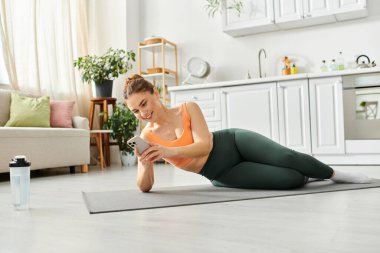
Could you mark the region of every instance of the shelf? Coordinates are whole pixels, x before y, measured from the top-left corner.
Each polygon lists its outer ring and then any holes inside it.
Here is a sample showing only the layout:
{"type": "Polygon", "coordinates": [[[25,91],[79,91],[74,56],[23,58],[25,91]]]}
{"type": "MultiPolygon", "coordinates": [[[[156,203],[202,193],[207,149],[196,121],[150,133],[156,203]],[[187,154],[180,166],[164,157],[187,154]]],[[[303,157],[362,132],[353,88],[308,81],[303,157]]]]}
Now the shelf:
{"type": "Polygon", "coordinates": [[[141,49],[153,49],[157,47],[162,47],[160,46],[164,45],[169,49],[174,49],[174,47],[172,46],[169,47],[167,44],[161,43],[154,43],[156,44],[151,44],[140,46],[141,49]]]}
{"type": "Polygon", "coordinates": [[[170,42],[163,38],[152,38],[138,43],[138,73],[143,77],[151,80],[152,84],[160,88],[163,104],[169,104],[170,102],[167,89],[169,87],[167,86],[178,85],[178,78],[177,47],[175,43],[170,42]],[[151,59],[149,64],[144,64],[144,68],[147,71],[143,71],[142,54],[145,51],[148,55],[150,52],[151,59]],[[169,65],[173,68],[168,70],[166,63],[167,58],[173,56],[174,60],[174,64],[172,63],[169,65]]]}
{"type": "Polygon", "coordinates": [[[142,42],[141,42],[138,44],[139,48],[144,49],[150,48],[161,47],[162,45],[167,46],[169,45],[172,46],[167,48],[171,48],[175,49],[176,48],[176,44],[173,43],[164,39],[162,39],[162,42],[158,43],[149,44],[145,44],[142,42]]]}
{"type": "MultiPolygon", "coordinates": [[[[153,73],[149,73],[149,71],[148,72],[142,71],[141,70],[141,74],[146,75],[162,74],[165,74],[169,76],[174,76],[174,77],[176,76],[176,72],[167,68],[164,69],[164,71],[162,71],[162,68],[156,68],[156,70],[158,69],[159,71],[154,71],[153,73]]],[[[149,70],[149,68],[147,69],[149,70]]]]}
{"type": "Polygon", "coordinates": [[[152,74],[148,74],[142,73],[142,75],[141,76],[145,78],[160,77],[164,76],[164,75],[169,77],[172,78],[176,78],[176,76],[172,74],[156,73],[152,74]]]}

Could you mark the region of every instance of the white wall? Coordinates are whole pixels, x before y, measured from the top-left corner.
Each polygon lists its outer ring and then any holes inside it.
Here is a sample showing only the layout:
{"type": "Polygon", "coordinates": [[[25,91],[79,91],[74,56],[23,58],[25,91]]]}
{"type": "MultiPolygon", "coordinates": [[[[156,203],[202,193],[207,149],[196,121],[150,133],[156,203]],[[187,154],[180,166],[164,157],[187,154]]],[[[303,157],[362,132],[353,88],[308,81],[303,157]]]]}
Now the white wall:
{"type": "MultiPolygon", "coordinates": [[[[109,47],[121,49],[137,51],[137,44],[139,40],[139,0],[88,0],[88,22],[89,32],[90,54],[104,54],[109,47]]],[[[112,96],[117,98],[118,102],[123,102],[123,89],[126,77],[136,72],[136,65],[131,72],[121,76],[114,81],[113,88],[113,94],[112,96]]],[[[117,146],[110,146],[111,157],[111,163],[120,163],[119,150],[117,146]]]]}
{"type": "Polygon", "coordinates": [[[179,50],[179,61],[181,73],[181,81],[186,75],[186,61],[193,56],[198,56],[209,62],[212,67],[212,72],[209,78],[212,81],[243,79],[248,69],[253,77],[258,77],[258,51],[263,47],[267,53],[267,76],[279,75],[282,63],[281,58],[286,55],[295,60],[300,72],[313,72],[318,71],[322,59],[330,60],[336,56],[340,50],[344,53],[346,60],[351,60],[361,54],[365,54],[380,65],[380,0],[367,0],[367,5],[370,13],[368,18],[311,27],[266,33],[235,38],[229,36],[222,32],[221,18],[218,14],[213,19],[208,17],[204,8],[206,0],[141,0],[140,7],[140,39],[153,35],[161,36],[178,44],[179,50]]]}
{"type": "MultiPolygon", "coordinates": [[[[137,44],[139,40],[139,0],[88,0],[88,21],[89,33],[90,53],[99,55],[104,53],[111,47],[121,49],[137,51],[137,44]]],[[[136,72],[137,63],[135,63],[133,70],[115,80],[113,87],[113,97],[117,98],[119,102],[123,101],[122,91],[126,77],[136,72]]]]}

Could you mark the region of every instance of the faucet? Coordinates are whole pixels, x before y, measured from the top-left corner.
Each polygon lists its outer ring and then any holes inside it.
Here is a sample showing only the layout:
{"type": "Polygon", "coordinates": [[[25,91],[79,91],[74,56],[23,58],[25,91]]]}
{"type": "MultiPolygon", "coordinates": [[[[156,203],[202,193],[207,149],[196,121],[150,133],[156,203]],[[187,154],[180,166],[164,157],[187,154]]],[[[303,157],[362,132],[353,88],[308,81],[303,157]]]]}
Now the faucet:
{"type": "MultiPolygon", "coordinates": [[[[259,57],[259,77],[261,78],[263,77],[261,71],[261,53],[265,53],[264,54],[266,60],[266,52],[263,48],[259,50],[258,59],[259,57]]],[[[266,77],[266,72],[265,75],[264,77],[266,77]]]]}

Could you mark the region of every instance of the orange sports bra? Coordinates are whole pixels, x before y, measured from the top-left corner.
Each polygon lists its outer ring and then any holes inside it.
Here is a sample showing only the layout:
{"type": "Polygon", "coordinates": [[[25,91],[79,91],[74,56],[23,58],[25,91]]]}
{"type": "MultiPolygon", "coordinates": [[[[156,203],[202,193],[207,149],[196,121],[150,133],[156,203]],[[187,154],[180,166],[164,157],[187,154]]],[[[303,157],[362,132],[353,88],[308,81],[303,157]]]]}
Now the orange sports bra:
{"type": "MultiPolygon", "coordinates": [[[[190,116],[187,111],[185,103],[183,103],[181,109],[182,113],[183,129],[182,135],[177,139],[172,141],[169,141],[163,140],[156,135],[149,131],[146,134],[146,136],[147,140],[153,143],[167,147],[176,147],[185,146],[194,143],[191,127],[191,120],[190,116]]],[[[170,157],[172,158],[168,158],[164,159],[164,160],[177,167],[182,168],[186,166],[188,164],[193,160],[192,158],[176,157],[170,157]]]]}

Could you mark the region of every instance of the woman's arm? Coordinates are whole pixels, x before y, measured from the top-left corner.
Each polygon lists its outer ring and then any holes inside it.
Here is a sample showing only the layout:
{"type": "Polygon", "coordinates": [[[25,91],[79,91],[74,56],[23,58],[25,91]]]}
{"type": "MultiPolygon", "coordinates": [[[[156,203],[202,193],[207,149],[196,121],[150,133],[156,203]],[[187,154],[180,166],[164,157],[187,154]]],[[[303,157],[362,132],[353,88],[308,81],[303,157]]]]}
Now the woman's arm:
{"type": "MultiPolygon", "coordinates": [[[[145,192],[149,192],[151,189],[154,183],[154,176],[153,161],[149,161],[142,159],[141,154],[138,154],[137,150],[135,148],[135,155],[137,156],[138,160],[137,182],[137,185],[141,191],[145,192]]],[[[141,137],[144,138],[144,130],[141,134],[141,137]]]]}
{"type": "Polygon", "coordinates": [[[146,164],[144,165],[139,159],[138,164],[137,181],[137,185],[142,192],[148,192],[152,189],[154,182],[154,177],[153,162],[147,162],[150,164],[146,164]]]}

